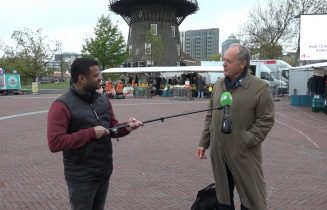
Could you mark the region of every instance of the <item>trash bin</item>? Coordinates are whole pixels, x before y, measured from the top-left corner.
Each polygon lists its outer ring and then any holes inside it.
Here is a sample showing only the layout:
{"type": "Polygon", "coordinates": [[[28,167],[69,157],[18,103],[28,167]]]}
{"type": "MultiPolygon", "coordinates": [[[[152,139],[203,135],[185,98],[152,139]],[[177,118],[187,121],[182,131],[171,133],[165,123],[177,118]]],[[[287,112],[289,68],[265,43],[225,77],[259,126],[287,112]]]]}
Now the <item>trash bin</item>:
{"type": "Polygon", "coordinates": [[[325,101],[325,100],[322,96],[318,95],[314,95],[313,99],[312,100],[312,111],[315,112],[324,111],[325,107],[324,103],[325,101]]]}

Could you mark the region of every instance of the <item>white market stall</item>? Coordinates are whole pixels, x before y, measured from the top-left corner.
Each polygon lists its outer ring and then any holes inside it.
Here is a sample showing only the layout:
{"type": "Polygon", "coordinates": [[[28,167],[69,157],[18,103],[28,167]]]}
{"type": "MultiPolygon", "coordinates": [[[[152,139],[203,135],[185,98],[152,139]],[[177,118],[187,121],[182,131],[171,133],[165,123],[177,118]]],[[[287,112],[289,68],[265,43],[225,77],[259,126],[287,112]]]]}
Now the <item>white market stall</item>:
{"type": "MultiPolygon", "coordinates": [[[[136,74],[143,73],[157,73],[163,76],[171,75],[175,76],[187,73],[196,73],[200,75],[204,78],[206,78],[207,84],[212,82],[211,81],[209,73],[218,73],[223,74],[223,66],[170,66],[166,67],[133,67],[115,68],[111,68],[103,70],[102,73],[132,73],[136,74]]],[[[188,99],[188,100],[192,98],[192,91],[190,94],[191,89],[179,86],[174,86],[169,89],[166,96],[171,96],[188,99]]],[[[134,96],[141,96],[150,97],[148,87],[136,86],[138,87],[134,87],[135,91],[134,92],[134,96]]]]}
{"type": "MultiPolygon", "coordinates": [[[[327,70],[326,72],[327,65],[327,61],[322,63],[310,64],[302,66],[290,68],[289,71],[289,92],[291,96],[290,103],[295,106],[305,106],[312,107],[312,111],[321,111],[325,108],[326,87],[324,93],[322,92],[318,94],[311,90],[311,92],[309,86],[311,86],[309,79],[315,78],[315,80],[318,76],[321,80],[324,80],[324,75],[327,75],[327,70]]],[[[321,83],[325,86],[324,82],[321,83]]]]}

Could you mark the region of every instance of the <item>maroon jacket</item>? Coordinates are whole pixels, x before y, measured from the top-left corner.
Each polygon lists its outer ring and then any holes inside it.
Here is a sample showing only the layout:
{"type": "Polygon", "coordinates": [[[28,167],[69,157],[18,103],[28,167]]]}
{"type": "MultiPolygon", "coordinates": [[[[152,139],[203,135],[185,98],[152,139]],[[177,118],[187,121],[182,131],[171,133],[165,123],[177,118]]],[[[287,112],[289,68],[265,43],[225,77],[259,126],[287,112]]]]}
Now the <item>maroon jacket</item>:
{"type": "MultiPolygon", "coordinates": [[[[47,131],[48,139],[48,144],[51,152],[57,152],[67,150],[76,149],[81,147],[88,143],[91,139],[95,139],[96,135],[93,127],[91,128],[83,129],[77,132],[70,134],[67,133],[68,128],[71,116],[69,109],[62,103],[57,101],[53,103],[49,109],[48,118],[48,127],[47,131]]],[[[118,126],[124,123],[119,123],[116,119],[112,109],[108,109],[111,116],[111,120],[110,125],[114,127],[118,126]]],[[[121,137],[126,135],[130,133],[130,131],[126,129],[119,129],[118,135],[110,133],[111,137],[121,137]]]]}

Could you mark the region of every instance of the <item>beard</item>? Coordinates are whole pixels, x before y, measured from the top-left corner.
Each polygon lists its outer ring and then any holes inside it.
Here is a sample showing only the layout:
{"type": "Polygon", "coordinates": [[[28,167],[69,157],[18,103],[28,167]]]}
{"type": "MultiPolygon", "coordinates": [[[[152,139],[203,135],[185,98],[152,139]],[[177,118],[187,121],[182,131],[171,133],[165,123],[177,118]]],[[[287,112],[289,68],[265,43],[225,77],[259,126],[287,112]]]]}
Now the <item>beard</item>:
{"type": "Polygon", "coordinates": [[[88,92],[95,93],[96,91],[96,90],[100,88],[100,83],[94,83],[88,82],[90,83],[86,83],[84,87],[84,90],[88,92]]]}

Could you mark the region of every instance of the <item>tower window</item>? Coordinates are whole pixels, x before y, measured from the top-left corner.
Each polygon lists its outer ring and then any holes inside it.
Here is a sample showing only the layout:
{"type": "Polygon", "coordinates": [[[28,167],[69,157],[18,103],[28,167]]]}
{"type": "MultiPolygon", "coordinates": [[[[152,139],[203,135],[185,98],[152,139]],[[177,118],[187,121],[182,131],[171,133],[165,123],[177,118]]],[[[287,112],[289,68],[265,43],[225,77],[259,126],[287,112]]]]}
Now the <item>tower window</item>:
{"type": "Polygon", "coordinates": [[[151,24],[151,34],[153,35],[157,35],[157,24],[151,24]]]}
{"type": "Polygon", "coordinates": [[[131,37],[132,31],[132,27],[130,27],[129,32],[129,37],[131,37]]]}
{"type": "Polygon", "coordinates": [[[151,43],[145,43],[145,55],[151,55],[151,43]]]}
{"type": "Polygon", "coordinates": [[[181,55],[180,51],[181,52],[180,46],[181,45],[177,44],[177,55],[180,56],[181,55]]]}
{"type": "Polygon", "coordinates": [[[131,55],[132,51],[132,45],[129,45],[129,55],[131,55]]]}
{"type": "Polygon", "coordinates": [[[173,37],[175,37],[175,26],[171,26],[172,36],[173,37]]]}

